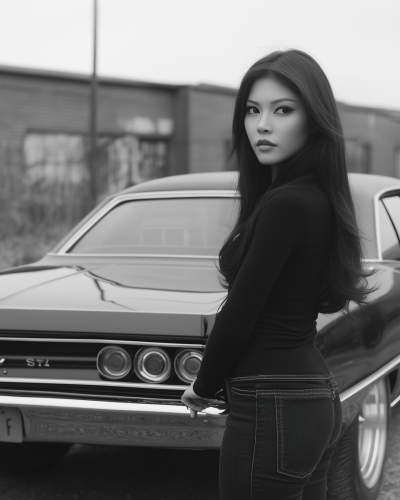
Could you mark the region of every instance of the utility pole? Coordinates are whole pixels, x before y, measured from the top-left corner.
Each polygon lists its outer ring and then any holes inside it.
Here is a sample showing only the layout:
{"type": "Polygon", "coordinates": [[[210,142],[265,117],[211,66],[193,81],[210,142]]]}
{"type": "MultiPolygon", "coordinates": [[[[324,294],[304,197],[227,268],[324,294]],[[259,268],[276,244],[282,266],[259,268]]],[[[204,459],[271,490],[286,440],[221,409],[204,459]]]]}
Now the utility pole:
{"type": "Polygon", "coordinates": [[[94,206],[97,202],[98,187],[97,170],[97,93],[98,89],[97,72],[97,25],[98,9],[97,0],[93,0],[93,66],[90,90],[90,148],[89,159],[90,179],[91,197],[94,206]]]}

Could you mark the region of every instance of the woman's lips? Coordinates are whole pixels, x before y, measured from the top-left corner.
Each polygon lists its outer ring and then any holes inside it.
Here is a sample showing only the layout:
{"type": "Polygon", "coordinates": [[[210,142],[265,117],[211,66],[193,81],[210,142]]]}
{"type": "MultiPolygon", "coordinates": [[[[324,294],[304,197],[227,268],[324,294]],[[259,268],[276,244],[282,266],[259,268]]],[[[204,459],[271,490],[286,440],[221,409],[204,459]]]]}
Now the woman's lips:
{"type": "Polygon", "coordinates": [[[273,143],[272,142],[265,139],[261,139],[257,141],[256,146],[260,151],[265,152],[269,151],[274,147],[277,145],[273,143]]]}
{"type": "Polygon", "coordinates": [[[277,145],[272,142],[266,139],[259,139],[256,144],[256,146],[264,145],[268,145],[275,146],[277,145]]]}
{"type": "Polygon", "coordinates": [[[264,152],[272,150],[275,146],[271,145],[263,144],[258,145],[257,147],[259,150],[264,152]]]}

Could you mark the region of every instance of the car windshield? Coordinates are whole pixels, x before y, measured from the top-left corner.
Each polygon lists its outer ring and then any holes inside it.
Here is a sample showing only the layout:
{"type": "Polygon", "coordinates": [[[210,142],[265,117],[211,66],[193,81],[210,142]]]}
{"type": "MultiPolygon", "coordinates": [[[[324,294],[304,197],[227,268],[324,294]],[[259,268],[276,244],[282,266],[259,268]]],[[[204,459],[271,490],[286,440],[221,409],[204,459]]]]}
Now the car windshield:
{"type": "Polygon", "coordinates": [[[238,202],[236,198],[202,198],[187,198],[132,200],[120,203],[109,211],[80,238],[67,252],[73,254],[118,254],[185,255],[216,256],[234,222],[238,207],[238,202]]]}

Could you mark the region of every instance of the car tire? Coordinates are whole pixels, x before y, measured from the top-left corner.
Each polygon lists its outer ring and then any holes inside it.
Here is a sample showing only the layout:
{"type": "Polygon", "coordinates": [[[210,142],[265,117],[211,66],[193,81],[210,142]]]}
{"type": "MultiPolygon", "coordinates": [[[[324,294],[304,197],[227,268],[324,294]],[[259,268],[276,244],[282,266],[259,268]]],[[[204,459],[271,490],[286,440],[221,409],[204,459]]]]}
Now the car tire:
{"type": "Polygon", "coordinates": [[[375,500],[378,496],[383,477],[383,468],[387,451],[387,441],[390,416],[390,391],[389,382],[386,378],[378,381],[373,384],[358,414],[337,444],[328,474],[328,481],[327,500],[375,500]]]}
{"type": "Polygon", "coordinates": [[[46,470],[57,464],[66,454],[71,446],[70,444],[62,443],[42,443],[30,442],[16,443],[0,442],[0,475],[25,474],[35,473],[46,470]]]}

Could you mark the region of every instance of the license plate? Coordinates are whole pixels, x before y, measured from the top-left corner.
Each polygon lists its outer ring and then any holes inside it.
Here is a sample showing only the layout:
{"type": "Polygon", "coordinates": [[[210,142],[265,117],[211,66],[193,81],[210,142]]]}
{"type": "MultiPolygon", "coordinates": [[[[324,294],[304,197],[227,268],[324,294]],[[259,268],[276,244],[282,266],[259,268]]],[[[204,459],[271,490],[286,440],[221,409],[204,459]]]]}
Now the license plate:
{"type": "Polygon", "coordinates": [[[19,409],[15,408],[5,407],[0,407],[0,442],[22,442],[23,440],[22,417],[19,409]]]}

